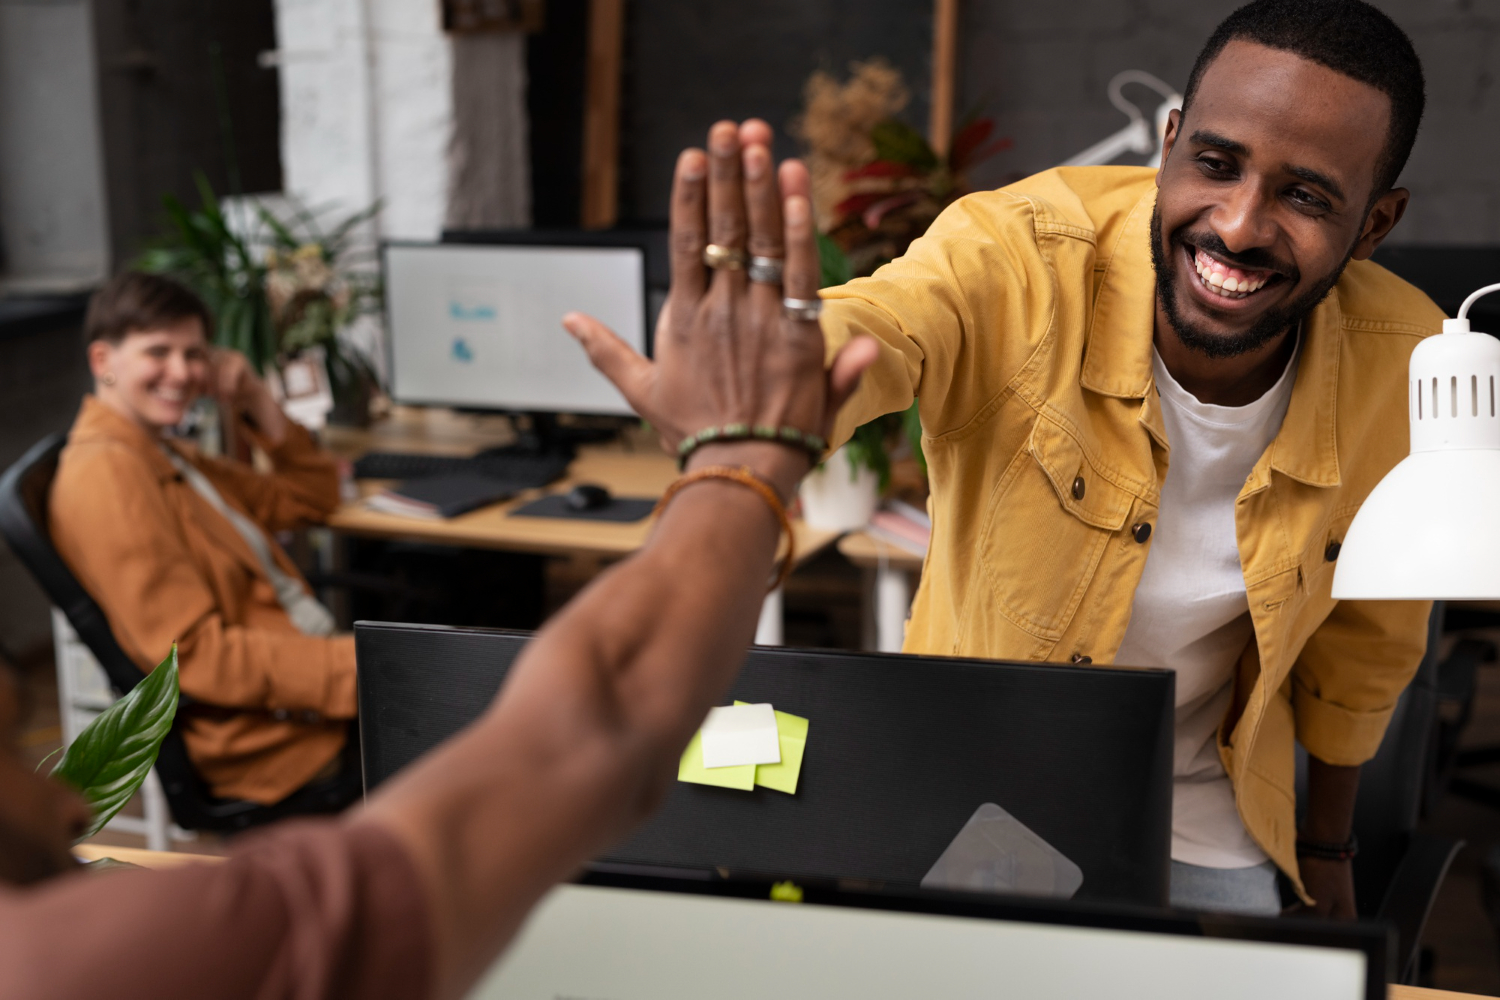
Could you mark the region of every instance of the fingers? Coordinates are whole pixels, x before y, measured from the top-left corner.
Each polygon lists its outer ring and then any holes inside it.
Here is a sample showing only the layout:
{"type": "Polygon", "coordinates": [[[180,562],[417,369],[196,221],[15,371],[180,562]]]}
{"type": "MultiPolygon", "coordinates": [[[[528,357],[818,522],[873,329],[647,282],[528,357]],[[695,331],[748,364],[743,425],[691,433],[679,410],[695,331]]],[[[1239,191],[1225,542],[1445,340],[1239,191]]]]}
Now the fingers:
{"type": "Polygon", "coordinates": [[[769,148],[772,143],[774,134],[771,126],[761,119],[751,117],[739,125],[739,139],[742,149],[754,145],[763,145],[769,148]]]}
{"type": "Polygon", "coordinates": [[[707,160],[702,150],[688,148],[678,157],[670,206],[671,250],[671,279],[673,288],[696,299],[704,293],[707,279],[702,257],[706,239],[705,207],[706,203],[705,178],[707,170],[707,160]]]}
{"type": "Polygon", "coordinates": [[[828,371],[826,401],[826,426],[830,426],[840,410],[857,388],[862,375],[878,357],[878,345],[872,337],[860,336],[852,339],[838,351],[828,371]]]}
{"type": "Polygon", "coordinates": [[[797,194],[785,198],[783,208],[785,224],[786,262],[783,277],[784,294],[790,298],[809,300],[816,299],[821,281],[821,269],[813,226],[810,202],[805,195],[797,194]]]}
{"type": "Polygon", "coordinates": [[[639,413],[646,397],[653,371],[653,364],[638,353],[601,322],[586,314],[571,312],[562,317],[562,325],[583,347],[591,363],[616,386],[629,404],[639,413]]]}
{"type": "Polygon", "coordinates": [[[723,121],[714,125],[709,134],[708,228],[709,242],[728,248],[745,249],[747,237],[747,226],[738,128],[733,122],[723,121]]]}
{"type": "Polygon", "coordinates": [[[781,163],[778,178],[783,199],[798,195],[811,199],[811,183],[809,171],[801,160],[790,159],[781,163]]]}
{"type": "Polygon", "coordinates": [[[749,229],[748,250],[753,255],[777,258],[784,257],[784,242],[779,189],[769,147],[762,142],[744,148],[743,161],[749,229]]]}

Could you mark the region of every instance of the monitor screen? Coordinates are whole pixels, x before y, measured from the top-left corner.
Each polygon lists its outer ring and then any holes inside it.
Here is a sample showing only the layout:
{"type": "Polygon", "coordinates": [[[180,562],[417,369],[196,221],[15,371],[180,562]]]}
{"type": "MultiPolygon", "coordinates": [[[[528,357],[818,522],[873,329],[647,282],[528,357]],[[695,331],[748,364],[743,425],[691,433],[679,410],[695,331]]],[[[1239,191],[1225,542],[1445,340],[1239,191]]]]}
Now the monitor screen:
{"type": "Polygon", "coordinates": [[[1004,917],[819,903],[776,903],[757,899],[584,884],[559,886],[542,900],[508,950],[470,995],[469,1000],[510,1000],[514,998],[595,998],[613,1000],[810,1000],[837,997],[889,1000],[1017,997],[1038,1000],[1108,997],[1112,1000],[1266,1000],[1365,1000],[1369,995],[1371,958],[1353,941],[1338,947],[1298,940],[1297,931],[1266,926],[1237,933],[1228,925],[1210,937],[1191,920],[1140,920],[1139,929],[1119,926],[1126,921],[1092,918],[1088,912],[1028,920],[1023,908],[1004,917]]]}
{"type": "Polygon", "coordinates": [[[384,246],[383,261],[393,397],[399,402],[511,411],[629,415],[632,411],[614,387],[592,367],[580,346],[564,331],[559,320],[568,310],[588,313],[606,324],[638,351],[646,350],[644,253],[636,246],[474,246],[392,243],[384,246]]]}

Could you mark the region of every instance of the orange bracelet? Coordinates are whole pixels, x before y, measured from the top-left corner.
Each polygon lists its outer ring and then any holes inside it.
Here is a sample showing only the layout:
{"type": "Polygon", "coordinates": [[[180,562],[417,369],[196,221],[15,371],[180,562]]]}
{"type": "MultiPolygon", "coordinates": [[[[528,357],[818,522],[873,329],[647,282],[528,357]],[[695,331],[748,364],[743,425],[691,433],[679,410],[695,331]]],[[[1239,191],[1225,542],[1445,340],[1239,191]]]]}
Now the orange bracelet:
{"type": "Polygon", "coordinates": [[[775,579],[768,590],[773,591],[782,585],[795,566],[795,538],[790,520],[785,507],[776,490],[748,467],[706,466],[680,477],[669,486],[654,509],[653,514],[658,516],[681,489],[693,483],[711,479],[726,480],[748,487],[758,494],[770,507],[787,539],[787,552],[775,579]]]}

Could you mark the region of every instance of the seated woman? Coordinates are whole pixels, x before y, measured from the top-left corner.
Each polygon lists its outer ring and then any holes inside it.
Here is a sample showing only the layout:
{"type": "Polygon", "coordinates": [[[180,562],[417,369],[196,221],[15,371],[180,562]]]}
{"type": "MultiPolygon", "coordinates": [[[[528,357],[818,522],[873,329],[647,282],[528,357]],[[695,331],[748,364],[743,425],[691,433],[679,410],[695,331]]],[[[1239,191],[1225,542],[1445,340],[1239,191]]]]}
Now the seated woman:
{"type": "Polygon", "coordinates": [[[341,807],[359,794],[358,762],[348,737],[356,710],[353,636],[335,634],[334,620],[269,533],[325,519],[340,499],[337,467],[306,430],[287,419],[242,355],[210,346],[211,319],[203,303],[188,289],[164,277],[125,272],[95,293],[85,321],[85,339],[95,392],[85,397],[60,460],[50,499],[50,529],[55,545],[80,582],[101,606],[120,645],[143,670],[149,670],[178,642],[181,690],[195,701],[180,721],[189,756],[217,796],[272,805],[302,790],[308,810],[341,807]],[[268,456],[273,470],[263,475],[240,463],[208,457],[167,435],[200,396],[211,392],[219,397],[224,418],[268,456]]]}

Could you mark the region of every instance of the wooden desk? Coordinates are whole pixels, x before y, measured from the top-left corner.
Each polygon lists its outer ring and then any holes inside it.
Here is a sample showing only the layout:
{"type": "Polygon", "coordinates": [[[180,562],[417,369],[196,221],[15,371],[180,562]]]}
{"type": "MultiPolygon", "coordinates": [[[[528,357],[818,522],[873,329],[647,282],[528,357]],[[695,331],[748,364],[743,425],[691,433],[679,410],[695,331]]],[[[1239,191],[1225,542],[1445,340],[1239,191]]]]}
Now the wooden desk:
{"type": "Polygon", "coordinates": [[[856,531],[846,535],[838,541],[838,551],[873,578],[870,595],[866,600],[866,642],[881,652],[900,652],[904,641],[905,624],[911,607],[911,576],[921,572],[923,559],[905,549],[875,537],[863,531],[856,531]]]}
{"type": "MultiPolygon", "coordinates": [[[[355,536],[554,555],[579,555],[607,559],[624,558],[642,546],[651,531],[651,518],[624,524],[599,521],[508,516],[512,510],[547,493],[565,492],[580,483],[598,483],[620,497],[658,498],[677,474],[675,463],[656,444],[654,435],[629,434],[621,443],[582,447],[564,480],[449,520],[421,520],[383,513],[366,508],[361,500],[346,502],[328,519],[330,530],[355,536]]],[[[328,428],[324,444],[335,454],[351,459],[371,449],[436,454],[469,454],[478,449],[506,443],[512,436],[505,418],[459,414],[447,410],[395,407],[391,416],[369,429],[328,428]]],[[[839,533],[814,529],[799,520],[793,523],[799,565],[834,542],[839,533]]],[[[755,641],[764,644],[781,643],[781,596],[779,591],[768,596],[755,641]]],[[[380,491],[387,484],[376,481],[360,481],[361,497],[380,491]]]]}
{"type": "MultiPolygon", "coordinates": [[[[220,863],[225,859],[216,856],[152,851],[87,844],[74,847],[74,854],[86,860],[95,860],[101,857],[109,857],[150,869],[171,869],[199,863],[215,864],[220,863]]],[[[1388,1000],[1481,1000],[1478,995],[1395,985],[1388,987],[1388,1000]]]]}

